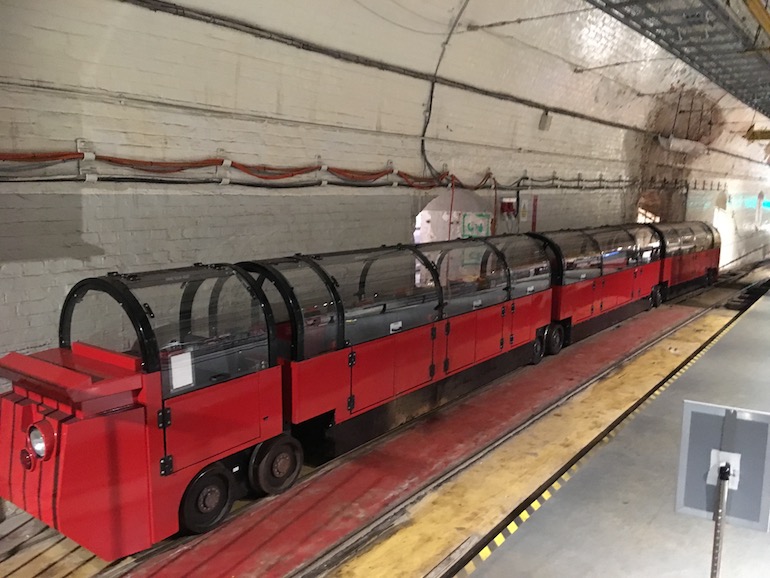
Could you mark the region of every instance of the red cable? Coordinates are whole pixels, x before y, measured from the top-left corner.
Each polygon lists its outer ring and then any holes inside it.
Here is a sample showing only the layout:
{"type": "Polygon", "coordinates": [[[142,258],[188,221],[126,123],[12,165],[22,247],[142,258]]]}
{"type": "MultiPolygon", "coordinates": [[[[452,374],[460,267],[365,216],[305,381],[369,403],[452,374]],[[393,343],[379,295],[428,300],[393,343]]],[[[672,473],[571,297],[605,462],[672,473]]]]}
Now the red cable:
{"type": "Polygon", "coordinates": [[[447,177],[449,173],[441,173],[438,178],[430,177],[418,177],[398,170],[397,175],[401,178],[411,187],[420,190],[428,190],[437,187],[442,186],[443,179],[447,177]]]}
{"type": "Polygon", "coordinates": [[[79,160],[84,158],[84,153],[74,152],[47,152],[45,153],[0,153],[0,161],[24,162],[35,161],[79,160]]]}
{"type": "MultiPolygon", "coordinates": [[[[193,161],[151,161],[104,155],[96,155],[94,160],[145,172],[158,173],[169,173],[180,172],[191,169],[223,165],[225,160],[221,158],[209,158],[193,161]]],[[[320,170],[325,167],[319,165],[292,167],[276,167],[265,165],[249,165],[233,161],[230,165],[237,170],[262,180],[276,180],[287,179],[320,170]]],[[[80,160],[84,159],[84,153],[76,152],[45,152],[43,153],[0,153],[0,161],[19,162],[34,162],[80,160]]],[[[391,169],[372,171],[349,169],[338,167],[326,167],[327,172],[341,179],[364,182],[373,182],[394,173],[391,169]]],[[[434,176],[423,177],[400,171],[395,172],[408,186],[421,190],[427,190],[444,185],[446,179],[451,176],[446,171],[434,176]]],[[[491,175],[487,174],[473,189],[479,189],[487,183],[491,175]]],[[[467,188],[460,180],[452,175],[452,183],[467,188]]]]}
{"type": "Polygon", "coordinates": [[[321,165],[302,167],[297,167],[285,169],[271,168],[269,169],[272,174],[266,174],[255,171],[253,167],[234,161],[232,163],[232,167],[245,173],[260,179],[267,180],[279,180],[313,172],[321,169],[321,165]],[[285,172],[278,172],[272,173],[272,171],[279,171],[282,170],[285,172]]]}
{"type": "Polygon", "coordinates": [[[329,173],[344,179],[366,182],[372,182],[391,174],[394,172],[390,169],[387,169],[379,171],[369,171],[346,169],[335,167],[326,167],[329,173]]]}
{"type": "Polygon", "coordinates": [[[96,155],[96,160],[119,166],[123,166],[147,172],[160,173],[166,173],[179,172],[194,168],[201,168],[222,165],[224,159],[216,158],[211,158],[194,161],[185,162],[173,161],[148,161],[101,155],[96,155]]]}

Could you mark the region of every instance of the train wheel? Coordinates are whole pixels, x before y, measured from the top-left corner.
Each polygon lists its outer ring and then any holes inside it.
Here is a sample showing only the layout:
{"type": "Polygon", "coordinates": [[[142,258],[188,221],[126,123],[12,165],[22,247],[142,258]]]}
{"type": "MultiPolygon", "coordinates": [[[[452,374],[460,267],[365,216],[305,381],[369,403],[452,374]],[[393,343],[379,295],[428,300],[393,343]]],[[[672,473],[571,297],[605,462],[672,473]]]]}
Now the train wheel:
{"type": "Polygon", "coordinates": [[[214,528],[224,519],[231,509],[233,501],[233,495],[232,474],[219,462],[205,469],[194,478],[185,492],[180,508],[180,524],[181,528],[196,534],[204,533],[214,528]]]}
{"type": "Polygon", "coordinates": [[[545,352],[545,348],[543,338],[539,336],[535,338],[532,344],[532,353],[531,364],[535,365],[539,363],[543,358],[545,352]]]}
{"type": "Polygon", "coordinates": [[[559,353],[563,347],[565,334],[563,326],[559,323],[554,323],[549,326],[546,334],[545,345],[545,353],[549,355],[555,355],[559,353]]]}
{"type": "Polygon", "coordinates": [[[282,435],[264,444],[258,449],[250,462],[250,472],[249,477],[253,487],[271,495],[279,494],[291,487],[299,476],[303,463],[303,452],[301,444],[291,436],[282,435]]]}

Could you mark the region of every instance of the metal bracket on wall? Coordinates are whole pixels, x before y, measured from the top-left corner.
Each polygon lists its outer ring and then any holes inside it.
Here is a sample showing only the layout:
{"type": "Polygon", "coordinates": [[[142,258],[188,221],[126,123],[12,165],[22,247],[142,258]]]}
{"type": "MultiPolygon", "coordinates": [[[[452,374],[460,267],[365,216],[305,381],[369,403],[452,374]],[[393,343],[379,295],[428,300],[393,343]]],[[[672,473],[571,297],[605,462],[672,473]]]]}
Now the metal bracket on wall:
{"type": "Polygon", "coordinates": [[[96,182],[98,179],[98,175],[96,167],[95,150],[93,143],[82,138],[75,139],[77,153],[83,153],[84,157],[83,159],[78,161],[78,174],[84,177],[85,182],[96,182]]]}

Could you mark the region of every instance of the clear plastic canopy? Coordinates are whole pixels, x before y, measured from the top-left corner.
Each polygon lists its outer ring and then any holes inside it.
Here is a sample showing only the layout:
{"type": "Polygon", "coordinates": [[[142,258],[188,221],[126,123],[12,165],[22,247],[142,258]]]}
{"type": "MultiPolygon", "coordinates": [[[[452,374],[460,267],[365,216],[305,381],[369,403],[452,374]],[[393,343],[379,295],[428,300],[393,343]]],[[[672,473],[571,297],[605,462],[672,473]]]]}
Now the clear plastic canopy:
{"type": "Polygon", "coordinates": [[[662,233],[665,241],[665,248],[666,256],[671,257],[719,247],[721,243],[718,232],[714,229],[702,222],[694,221],[693,222],[671,223],[656,223],[654,227],[662,233]]]}
{"type": "Polygon", "coordinates": [[[163,369],[164,392],[172,395],[192,388],[235,378],[267,366],[270,361],[269,352],[271,312],[266,300],[247,278],[229,265],[200,266],[130,275],[115,275],[82,281],[73,289],[65,302],[60,330],[60,340],[64,346],[77,342],[135,356],[141,356],[147,369],[163,369]],[[178,359],[182,353],[190,370],[188,378],[174,380],[170,365],[172,357],[178,359]]]}

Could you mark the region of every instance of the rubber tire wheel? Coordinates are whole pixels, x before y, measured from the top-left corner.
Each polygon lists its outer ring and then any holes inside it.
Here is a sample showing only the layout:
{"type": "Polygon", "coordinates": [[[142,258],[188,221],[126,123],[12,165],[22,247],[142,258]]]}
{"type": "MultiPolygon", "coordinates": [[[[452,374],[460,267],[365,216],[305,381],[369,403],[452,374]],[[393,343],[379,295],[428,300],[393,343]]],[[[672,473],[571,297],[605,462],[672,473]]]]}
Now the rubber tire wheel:
{"type": "Polygon", "coordinates": [[[180,507],[180,528],[194,534],[200,534],[205,533],[216,527],[229,513],[233,503],[233,482],[232,475],[222,464],[216,463],[200,472],[189,484],[184,494],[180,507]]]}
{"type": "Polygon", "coordinates": [[[260,447],[259,459],[252,463],[252,470],[250,477],[256,484],[258,490],[270,495],[280,494],[290,488],[296,481],[299,476],[303,463],[304,456],[301,444],[291,436],[283,435],[260,447]]]}
{"type": "Polygon", "coordinates": [[[563,347],[565,334],[564,327],[558,323],[554,323],[549,328],[545,345],[545,353],[549,355],[555,355],[559,353],[563,347]]]}
{"type": "Polygon", "coordinates": [[[544,342],[542,337],[538,336],[532,343],[532,357],[530,363],[533,365],[537,365],[542,360],[544,356],[545,350],[544,342]]]}
{"type": "Polygon", "coordinates": [[[651,291],[650,298],[651,303],[654,308],[660,307],[663,301],[661,291],[659,286],[654,286],[651,291]]]}

